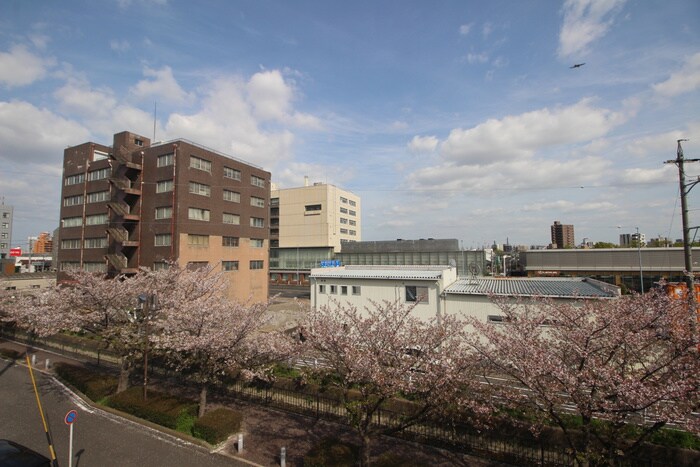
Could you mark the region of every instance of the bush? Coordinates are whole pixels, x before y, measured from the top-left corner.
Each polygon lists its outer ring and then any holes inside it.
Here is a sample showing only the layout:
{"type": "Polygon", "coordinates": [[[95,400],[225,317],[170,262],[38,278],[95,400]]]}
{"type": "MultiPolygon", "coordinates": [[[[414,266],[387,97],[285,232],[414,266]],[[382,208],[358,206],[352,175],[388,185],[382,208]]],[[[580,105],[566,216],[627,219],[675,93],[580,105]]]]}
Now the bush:
{"type": "Polygon", "coordinates": [[[111,375],[94,371],[81,367],[61,362],[54,364],[54,371],[59,377],[73,386],[84,394],[93,401],[98,401],[110,395],[116,390],[118,383],[117,378],[111,375]]]}
{"type": "Polygon", "coordinates": [[[668,447],[672,447],[695,450],[700,450],[700,438],[689,432],[672,429],[662,429],[650,436],[650,442],[668,447]]]}
{"type": "Polygon", "coordinates": [[[112,396],[105,402],[108,406],[131,414],[135,416],[172,429],[177,429],[181,418],[195,416],[197,405],[190,400],[173,396],[167,394],[154,391],[149,391],[147,401],[143,400],[143,387],[133,387],[112,396]]]}
{"type": "Polygon", "coordinates": [[[359,463],[359,447],[355,445],[338,440],[334,438],[325,438],[308,452],[304,458],[304,467],[323,467],[327,466],[348,467],[353,467],[359,463]]]}
{"type": "Polygon", "coordinates": [[[232,434],[239,431],[242,423],[242,414],[236,411],[224,408],[219,408],[208,412],[194,422],[192,433],[195,437],[202,439],[211,444],[217,444],[226,439],[232,434]]]}
{"type": "Polygon", "coordinates": [[[21,354],[17,351],[13,349],[0,348],[0,357],[3,357],[9,359],[15,360],[19,358],[21,354]]]}

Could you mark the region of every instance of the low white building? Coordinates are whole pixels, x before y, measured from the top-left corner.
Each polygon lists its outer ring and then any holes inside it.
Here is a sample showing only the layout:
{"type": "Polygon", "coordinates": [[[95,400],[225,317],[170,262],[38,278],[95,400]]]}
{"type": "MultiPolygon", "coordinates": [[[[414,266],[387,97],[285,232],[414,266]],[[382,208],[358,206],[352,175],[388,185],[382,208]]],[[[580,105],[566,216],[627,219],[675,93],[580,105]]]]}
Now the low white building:
{"type": "Polygon", "coordinates": [[[393,302],[398,301],[411,304],[416,303],[415,313],[422,318],[428,318],[441,313],[444,308],[445,289],[457,281],[456,267],[447,266],[349,266],[312,269],[310,279],[311,307],[329,305],[334,301],[355,306],[361,309],[369,305],[371,301],[381,303],[385,301],[393,302]]]}
{"type": "Polygon", "coordinates": [[[346,266],[340,267],[312,269],[310,279],[311,307],[329,305],[335,301],[344,305],[349,304],[361,309],[369,305],[371,300],[380,303],[384,301],[416,304],[415,313],[423,319],[446,314],[455,314],[465,317],[475,317],[480,320],[498,322],[502,314],[490,297],[494,295],[510,297],[514,300],[531,297],[538,297],[567,302],[585,299],[613,299],[620,296],[620,288],[603,282],[587,278],[501,278],[481,277],[457,278],[455,267],[445,266],[346,266]]]}

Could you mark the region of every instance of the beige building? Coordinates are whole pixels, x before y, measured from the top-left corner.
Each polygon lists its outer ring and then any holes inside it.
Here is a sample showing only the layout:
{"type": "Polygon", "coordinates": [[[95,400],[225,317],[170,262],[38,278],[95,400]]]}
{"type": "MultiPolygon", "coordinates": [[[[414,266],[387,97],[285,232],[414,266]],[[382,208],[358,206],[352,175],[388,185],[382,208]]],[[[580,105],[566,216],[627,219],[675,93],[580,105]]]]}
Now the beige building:
{"type": "Polygon", "coordinates": [[[331,261],[344,243],[361,241],[361,206],[360,197],[350,192],[329,184],[319,183],[309,184],[307,179],[304,187],[277,189],[274,185],[271,191],[270,232],[270,276],[273,283],[297,284],[306,282],[311,269],[322,265],[324,261],[331,261]]]}

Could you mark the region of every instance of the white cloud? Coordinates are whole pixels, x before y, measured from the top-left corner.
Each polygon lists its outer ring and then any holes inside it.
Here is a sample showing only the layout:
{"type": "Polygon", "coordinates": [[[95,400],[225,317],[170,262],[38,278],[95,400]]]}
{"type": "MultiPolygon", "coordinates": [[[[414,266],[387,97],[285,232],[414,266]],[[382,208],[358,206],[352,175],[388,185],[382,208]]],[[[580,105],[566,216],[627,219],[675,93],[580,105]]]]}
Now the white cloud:
{"type": "Polygon", "coordinates": [[[466,55],[466,59],[469,64],[481,63],[485,63],[489,61],[489,57],[487,53],[469,53],[466,55]]]}
{"type": "Polygon", "coordinates": [[[249,100],[256,118],[262,121],[274,121],[309,128],[319,129],[321,125],[317,118],[310,115],[291,111],[292,103],[295,96],[294,88],[284,80],[281,72],[277,70],[259,72],[252,76],[246,86],[249,100]]]}
{"type": "Polygon", "coordinates": [[[558,211],[566,213],[582,212],[595,211],[593,212],[610,211],[615,209],[618,207],[610,202],[606,201],[578,203],[566,200],[559,200],[540,203],[533,203],[522,207],[522,211],[529,212],[552,211],[558,211]]]}
{"type": "Polygon", "coordinates": [[[499,161],[532,157],[536,151],[551,146],[581,142],[602,136],[626,120],[626,116],[607,109],[593,107],[589,99],[584,99],[571,106],[551,109],[546,108],[514,116],[507,116],[500,120],[491,119],[470,129],[453,129],[442,146],[440,152],[445,159],[458,165],[487,164],[499,161]]]}
{"type": "Polygon", "coordinates": [[[121,41],[114,39],[109,42],[111,50],[118,52],[124,52],[130,49],[130,45],[129,41],[125,40],[121,40],[121,41]]]}
{"type": "Polygon", "coordinates": [[[652,87],[656,93],[664,97],[672,97],[693,91],[700,88],[700,52],[688,58],[681,69],[673,74],[665,81],[652,85],[652,87]]]}
{"type": "Polygon", "coordinates": [[[462,35],[468,35],[470,32],[473,26],[473,23],[468,23],[470,24],[466,24],[460,25],[459,30],[459,34],[462,35]]]}
{"type": "Polygon", "coordinates": [[[482,34],[484,38],[488,38],[488,36],[492,33],[493,29],[493,24],[489,22],[485,22],[482,28],[482,34]]]}
{"type": "Polygon", "coordinates": [[[267,118],[285,116],[291,120],[296,116],[289,105],[283,104],[273,105],[276,100],[264,92],[265,80],[259,81],[252,79],[246,83],[239,79],[230,77],[217,79],[208,85],[201,109],[198,113],[188,115],[172,112],[166,125],[168,137],[182,137],[197,141],[201,141],[228,154],[267,168],[273,167],[279,162],[290,158],[294,135],[288,130],[270,130],[262,126],[261,113],[267,118]],[[255,93],[249,93],[250,85],[254,80],[255,93]],[[277,111],[280,105],[284,108],[284,112],[277,111]]]}
{"type": "Polygon", "coordinates": [[[304,186],[305,177],[308,177],[309,183],[321,182],[342,187],[355,176],[352,169],[345,167],[335,165],[327,166],[317,164],[300,162],[292,162],[273,172],[273,182],[277,184],[279,188],[288,188],[304,186]]]}
{"type": "Polygon", "coordinates": [[[0,83],[10,87],[28,85],[43,78],[47,74],[48,68],[54,64],[54,60],[43,58],[32,53],[24,46],[17,45],[11,48],[9,52],[0,52],[0,83]]]}
{"type": "Polygon", "coordinates": [[[85,80],[78,78],[70,78],[66,84],[54,92],[54,97],[57,99],[62,110],[84,117],[95,118],[108,118],[118,101],[109,89],[104,89],[96,90],[91,88],[89,84],[85,80]]]}
{"type": "Polygon", "coordinates": [[[421,154],[434,152],[437,147],[439,142],[435,136],[414,136],[407,146],[409,151],[414,154],[421,154]]]}
{"type": "Polygon", "coordinates": [[[0,159],[8,161],[23,161],[31,163],[43,163],[50,160],[60,164],[63,148],[84,142],[89,138],[89,132],[82,126],[75,122],[64,118],[48,110],[38,108],[28,102],[13,101],[11,102],[0,102],[0,159]]]}
{"type": "Polygon", "coordinates": [[[131,88],[130,92],[138,98],[159,98],[167,102],[183,104],[192,101],[193,96],[187,93],[177,82],[174,77],[170,67],[166,66],[158,70],[145,67],[143,73],[148,78],[153,78],[139,81],[136,85],[131,88]]]}
{"type": "Polygon", "coordinates": [[[676,165],[669,164],[658,168],[651,169],[635,168],[623,170],[619,176],[619,181],[624,184],[655,184],[674,181],[678,178],[676,165]]]}
{"type": "Polygon", "coordinates": [[[560,58],[585,55],[590,44],[605,35],[613,24],[615,15],[619,12],[626,0],[567,0],[563,6],[564,18],[560,32],[558,54],[560,58]]]}

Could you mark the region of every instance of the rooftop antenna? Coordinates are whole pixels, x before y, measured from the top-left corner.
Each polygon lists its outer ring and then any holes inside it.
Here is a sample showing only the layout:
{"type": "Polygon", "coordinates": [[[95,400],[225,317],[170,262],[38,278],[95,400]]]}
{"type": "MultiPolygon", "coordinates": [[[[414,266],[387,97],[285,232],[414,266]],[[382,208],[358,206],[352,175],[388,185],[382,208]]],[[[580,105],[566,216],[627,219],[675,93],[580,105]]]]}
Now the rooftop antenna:
{"type": "Polygon", "coordinates": [[[155,144],[156,138],[156,127],[157,105],[157,101],[154,100],[154,112],[153,131],[153,141],[155,144]]]}

